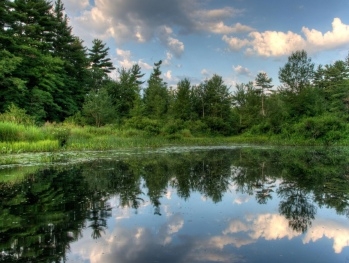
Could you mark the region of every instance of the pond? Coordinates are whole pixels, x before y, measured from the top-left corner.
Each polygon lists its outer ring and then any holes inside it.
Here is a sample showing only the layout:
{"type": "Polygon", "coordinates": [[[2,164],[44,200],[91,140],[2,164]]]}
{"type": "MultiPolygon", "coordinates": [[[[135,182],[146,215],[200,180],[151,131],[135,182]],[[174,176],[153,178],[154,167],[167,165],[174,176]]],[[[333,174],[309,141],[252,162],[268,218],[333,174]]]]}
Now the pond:
{"type": "Polygon", "coordinates": [[[6,167],[0,170],[0,262],[82,262],[86,263],[139,262],[336,262],[349,262],[349,155],[347,149],[327,148],[198,147],[188,148],[172,148],[116,154],[110,153],[85,161],[38,166],[6,167]],[[21,174],[16,182],[4,178],[15,175],[21,174]]]}

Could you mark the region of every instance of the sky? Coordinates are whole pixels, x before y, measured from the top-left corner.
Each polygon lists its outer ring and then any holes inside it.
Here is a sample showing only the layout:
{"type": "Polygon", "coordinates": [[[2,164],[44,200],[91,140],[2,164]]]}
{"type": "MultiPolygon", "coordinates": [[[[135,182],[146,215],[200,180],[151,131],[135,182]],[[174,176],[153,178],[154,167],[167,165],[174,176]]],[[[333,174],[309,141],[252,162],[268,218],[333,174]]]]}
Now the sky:
{"type": "MultiPolygon", "coordinates": [[[[92,39],[99,38],[110,48],[109,55],[116,68],[129,68],[137,62],[145,75],[143,80],[147,80],[154,64],[160,60],[163,62],[161,68],[163,79],[171,86],[175,86],[181,79],[188,78],[194,86],[218,73],[227,85],[233,89],[237,83],[246,83],[254,80],[258,72],[265,72],[272,78],[274,87],[279,86],[278,70],[286,64],[289,55],[294,51],[304,49],[316,65],[332,64],[335,60],[345,60],[349,51],[349,0],[268,0],[264,1],[258,0],[62,0],[75,36],[81,37],[87,47],[91,47],[92,39]]],[[[111,76],[117,79],[117,71],[111,76]]]]}

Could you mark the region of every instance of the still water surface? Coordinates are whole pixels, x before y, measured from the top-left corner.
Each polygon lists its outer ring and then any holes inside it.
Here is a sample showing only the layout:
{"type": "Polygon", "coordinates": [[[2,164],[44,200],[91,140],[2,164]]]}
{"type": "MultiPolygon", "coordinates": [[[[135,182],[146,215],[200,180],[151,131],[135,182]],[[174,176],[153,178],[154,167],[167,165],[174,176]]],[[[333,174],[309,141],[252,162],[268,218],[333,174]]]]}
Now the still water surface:
{"type": "Polygon", "coordinates": [[[0,178],[19,173],[26,173],[24,179],[15,183],[6,181],[0,182],[0,262],[82,262],[86,263],[145,262],[349,262],[349,155],[344,149],[292,148],[251,148],[217,147],[213,148],[176,148],[144,153],[130,153],[126,155],[112,155],[81,163],[40,167],[23,167],[0,169],[0,178]]]}

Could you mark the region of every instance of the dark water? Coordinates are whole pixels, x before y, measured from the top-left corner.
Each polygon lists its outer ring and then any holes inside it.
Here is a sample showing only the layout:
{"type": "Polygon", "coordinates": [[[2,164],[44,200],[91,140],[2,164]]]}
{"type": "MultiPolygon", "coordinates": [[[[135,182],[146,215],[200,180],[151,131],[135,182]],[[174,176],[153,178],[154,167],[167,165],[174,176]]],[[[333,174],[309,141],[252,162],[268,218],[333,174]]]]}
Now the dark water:
{"type": "Polygon", "coordinates": [[[71,165],[50,166],[32,169],[28,173],[25,168],[16,168],[12,171],[1,169],[0,174],[3,178],[8,173],[26,173],[24,180],[14,183],[0,183],[0,262],[89,262],[93,263],[136,262],[333,262],[349,262],[349,154],[344,149],[292,148],[279,149],[243,148],[217,148],[209,149],[195,148],[158,153],[136,154],[107,158],[71,165]]]}

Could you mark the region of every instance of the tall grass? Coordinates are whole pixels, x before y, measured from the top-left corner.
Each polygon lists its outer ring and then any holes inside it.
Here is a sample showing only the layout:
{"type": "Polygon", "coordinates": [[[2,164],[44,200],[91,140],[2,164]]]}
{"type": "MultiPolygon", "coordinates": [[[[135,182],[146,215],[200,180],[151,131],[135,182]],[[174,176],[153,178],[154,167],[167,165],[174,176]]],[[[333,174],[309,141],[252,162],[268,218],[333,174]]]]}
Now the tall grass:
{"type": "Polygon", "coordinates": [[[36,126],[32,125],[29,126],[27,125],[11,123],[12,122],[0,122],[0,141],[12,142],[17,141],[36,141],[48,139],[50,137],[49,133],[44,132],[43,130],[36,126]]]}
{"type": "MultiPolygon", "coordinates": [[[[173,145],[189,146],[192,145],[224,145],[239,144],[304,145],[319,145],[324,143],[320,140],[306,140],[300,136],[293,134],[286,136],[283,134],[276,135],[252,134],[247,133],[243,135],[228,137],[194,137],[189,129],[182,129],[170,134],[162,131],[159,135],[150,135],[145,131],[132,128],[126,128],[122,129],[112,126],[98,127],[55,124],[48,123],[41,127],[30,125],[25,125],[6,122],[0,122],[0,154],[6,154],[28,152],[46,152],[92,150],[112,150],[139,147],[157,147],[173,145]]],[[[348,139],[336,142],[336,145],[349,145],[348,139]]]]}

